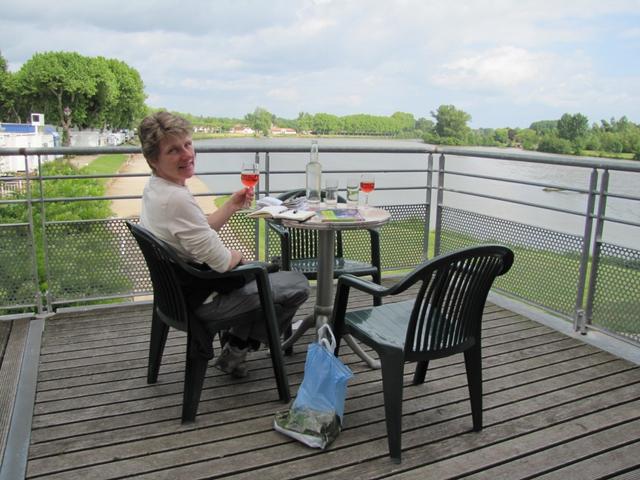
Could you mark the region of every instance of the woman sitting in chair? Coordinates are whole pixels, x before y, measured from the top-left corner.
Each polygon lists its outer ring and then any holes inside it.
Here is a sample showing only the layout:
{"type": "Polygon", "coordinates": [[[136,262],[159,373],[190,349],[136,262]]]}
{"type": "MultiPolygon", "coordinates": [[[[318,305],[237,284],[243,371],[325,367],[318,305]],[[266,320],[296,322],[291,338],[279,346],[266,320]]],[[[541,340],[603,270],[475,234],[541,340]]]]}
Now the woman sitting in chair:
{"type": "MultiPolygon", "coordinates": [[[[237,191],[215,212],[205,215],[186,186],[186,180],[195,174],[195,153],[192,141],[192,126],[186,119],[167,112],[159,112],[146,117],[141,123],[138,131],[144,156],[153,172],[144,189],[140,223],[157,237],[170,245],[188,261],[205,264],[216,272],[225,272],[245,262],[241,252],[225,247],[217,232],[233,214],[251,202],[254,190],[246,188],[237,191]]],[[[267,336],[255,280],[244,285],[231,285],[227,279],[224,284],[187,285],[188,300],[200,318],[225,318],[239,316],[246,321],[231,329],[221,354],[216,358],[214,365],[219,369],[236,377],[245,377],[247,373],[246,358],[248,351],[257,349],[262,341],[266,344],[267,336]]],[[[302,273],[284,271],[271,273],[269,277],[281,333],[287,328],[300,305],[305,302],[309,294],[309,283],[302,273]]]]}

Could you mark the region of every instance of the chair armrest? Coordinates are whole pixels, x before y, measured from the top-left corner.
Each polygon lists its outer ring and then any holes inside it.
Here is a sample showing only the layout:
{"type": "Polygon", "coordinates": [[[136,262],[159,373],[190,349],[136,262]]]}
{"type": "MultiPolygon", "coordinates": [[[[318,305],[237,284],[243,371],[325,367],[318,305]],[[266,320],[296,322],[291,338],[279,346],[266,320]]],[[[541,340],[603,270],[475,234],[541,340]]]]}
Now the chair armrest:
{"type": "Polygon", "coordinates": [[[259,262],[257,261],[239,265],[230,270],[223,272],[218,272],[211,269],[207,264],[198,264],[186,261],[175,254],[171,254],[171,260],[174,265],[188,274],[195,277],[208,280],[213,279],[218,279],[242,276],[252,279],[258,272],[264,270],[266,274],[270,271],[277,271],[280,267],[274,266],[266,262],[259,262]]]}
{"type": "MultiPolygon", "coordinates": [[[[344,274],[339,277],[335,296],[332,322],[335,328],[337,338],[340,338],[344,324],[344,319],[348,303],[350,290],[352,287],[356,289],[372,295],[376,297],[383,297],[390,293],[389,289],[375,283],[350,274],[344,274]]],[[[336,348],[336,355],[338,350],[336,348]]]]}
{"type": "Polygon", "coordinates": [[[224,272],[217,272],[207,267],[206,269],[201,269],[196,266],[186,263],[186,262],[179,266],[185,270],[190,274],[201,279],[214,279],[244,276],[247,280],[251,280],[263,272],[265,275],[279,270],[279,266],[272,263],[255,261],[239,265],[228,271],[224,272]]]}
{"type": "Polygon", "coordinates": [[[287,229],[280,224],[276,222],[271,220],[267,220],[266,222],[269,227],[270,228],[274,230],[279,236],[288,236],[288,232],[287,229]]]}
{"type": "Polygon", "coordinates": [[[381,297],[389,294],[389,289],[368,280],[349,274],[344,274],[339,277],[337,291],[341,288],[353,288],[372,295],[381,297]]]}
{"type": "Polygon", "coordinates": [[[341,275],[338,280],[335,297],[333,316],[337,326],[341,328],[346,310],[349,296],[349,291],[352,287],[376,297],[382,297],[395,295],[401,293],[423,278],[422,272],[426,268],[433,262],[429,261],[423,263],[391,287],[385,287],[359,277],[349,274],[341,275]]]}

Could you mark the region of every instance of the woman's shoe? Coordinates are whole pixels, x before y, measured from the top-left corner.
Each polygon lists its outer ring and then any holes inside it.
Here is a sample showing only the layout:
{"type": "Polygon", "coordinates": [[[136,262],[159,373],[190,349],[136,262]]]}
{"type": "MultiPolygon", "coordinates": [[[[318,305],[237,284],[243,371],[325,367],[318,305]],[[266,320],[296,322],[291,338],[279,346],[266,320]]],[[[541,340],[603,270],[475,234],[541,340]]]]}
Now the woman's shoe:
{"type": "Polygon", "coordinates": [[[220,355],[214,362],[214,367],[222,371],[231,375],[235,378],[245,378],[248,374],[248,369],[246,361],[246,357],[250,347],[240,348],[232,346],[227,342],[224,346],[220,355]]]}

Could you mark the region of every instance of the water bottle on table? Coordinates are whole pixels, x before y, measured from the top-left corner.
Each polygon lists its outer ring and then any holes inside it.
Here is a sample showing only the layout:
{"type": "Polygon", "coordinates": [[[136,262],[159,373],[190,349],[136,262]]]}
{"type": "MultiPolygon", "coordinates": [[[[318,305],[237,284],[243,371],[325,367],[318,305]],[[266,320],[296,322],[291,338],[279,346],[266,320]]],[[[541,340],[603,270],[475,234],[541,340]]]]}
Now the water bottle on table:
{"type": "Polygon", "coordinates": [[[311,146],[310,159],[306,167],[306,194],[307,202],[312,205],[321,203],[321,198],[322,181],[321,183],[322,171],[321,165],[319,161],[318,145],[317,141],[313,141],[311,146]]]}

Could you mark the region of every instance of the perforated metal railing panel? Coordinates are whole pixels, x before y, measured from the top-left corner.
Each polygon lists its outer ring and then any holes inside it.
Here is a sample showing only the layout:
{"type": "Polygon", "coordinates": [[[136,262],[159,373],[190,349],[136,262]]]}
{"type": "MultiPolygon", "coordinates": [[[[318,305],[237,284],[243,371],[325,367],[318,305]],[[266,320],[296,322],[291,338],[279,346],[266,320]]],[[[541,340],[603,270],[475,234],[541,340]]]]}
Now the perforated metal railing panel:
{"type": "Polygon", "coordinates": [[[413,268],[427,258],[424,251],[425,233],[425,225],[427,210],[427,204],[408,204],[406,205],[393,205],[381,207],[391,212],[391,219],[389,223],[382,227],[380,243],[381,247],[381,264],[383,270],[413,268]]]}
{"type": "Polygon", "coordinates": [[[252,260],[257,260],[256,245],[256,220],[248,218],[244,212],[239,212],[232,216],[219,232],[219,236],[227,247],[231,249],[237,250],[242,252],[245,259],[252,260]]]}
{"type": "MultiPolygon", "coordinates": [[[[48,294],[51,303],[56,304],[114,297],[149,294],[153,291],[145,261],[135,240],[126,226],[125,219],[111,219],[80,222],[61,222],[51,223],[46,226],[48,263],[49,263],[48,294]]],[[[235,214],[219,233],[224,243],[230,248],[242,251],[246,259],[255,259],[255,223],[243,214],[235,214]]],[[[139,219],[129,219],[137,223],[139,219]]]]}
{"type": "Polygon", "coordinates": [[[616,333],[640,343],[640,297],[638,293],[640,289],[640,251],[611,244],[603,243],[601,247],[597,273],[597,279],[594,297],[591,322],[599,327],[616,333]]]}
{"type": "Polygon", "coordinates": [[[140,256],[136,244],[122,219],[75,222],[54,222],[46,225],[47,254],[49,275],[47,279],[49,300],[54,303],[112,297],[119,295],[127,295],[135,290],[140,282],[144,282],[140,270],[136,268],[137,261],[130,261],[140,256]]]}
{"type": "Polygon", "coordinates": [[[33,252],[33,242],[28,223],[18,225],[0,225],[0,309],[7,314],[6,309],[10,310],[37,306],[38,281],[35,277],[35,260],[33,252]]]}
{"type": "MultiPolygon", "coordinates": [[[[413,268],[424,259],[423,251],[426,204],[416,204],[414,205],[402,205],[378,206],[391,212],[391,221],[380,229],[380,243],[381,265],[383,270],[413,268]]],[[[343,253],[346,258],[367,263],[371,261],[371,241],[370,234],[365,230],[346,230],[342,232],[343,244],[343,253]]],[[[267,254],[268,259],[281,256],[281,248],[279,238],[273,231],[269,229],[269,246],[267,254]]]]}
{"type": "Polygon", "coordinates": [[[561,314],[568,318],[572,318],[574,314],[583,241],[581,237],[525,224],[449,207],[442,207],[442,221],[441,254],[473,245],[494,243],[504,245],[512,249],[515,255],[514,265],[508,273],[498,278],[494,284],[495,288],[561,314]]]}

